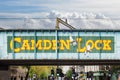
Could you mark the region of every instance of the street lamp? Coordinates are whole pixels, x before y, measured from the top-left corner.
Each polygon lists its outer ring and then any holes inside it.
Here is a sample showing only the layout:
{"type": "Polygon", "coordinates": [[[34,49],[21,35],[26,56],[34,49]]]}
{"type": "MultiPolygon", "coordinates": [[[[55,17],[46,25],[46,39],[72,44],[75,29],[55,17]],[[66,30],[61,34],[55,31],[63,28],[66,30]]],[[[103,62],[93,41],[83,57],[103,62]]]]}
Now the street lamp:
{"type": "Polygon", "coordinates": [[[72,79],[75,80],[75,70],[76,69],[72,68],[72,79]]]}
{"type": "Polygon", "coordinates": [[[54,80],[54,70],[52,68],[51,73],[52,80],[54,80]]]}
{"type": "Polygon", "coordinates": [[[36,78],[36,74],[33,74],[33,80],[37,79],[36,78]]]}
{"type": "Polygon", "coordinates": [[[56,71],[57,76],[57,80],[58,80],[59,76],[59,71],[60,73],[59,68],[57,68],[56,71]]]}

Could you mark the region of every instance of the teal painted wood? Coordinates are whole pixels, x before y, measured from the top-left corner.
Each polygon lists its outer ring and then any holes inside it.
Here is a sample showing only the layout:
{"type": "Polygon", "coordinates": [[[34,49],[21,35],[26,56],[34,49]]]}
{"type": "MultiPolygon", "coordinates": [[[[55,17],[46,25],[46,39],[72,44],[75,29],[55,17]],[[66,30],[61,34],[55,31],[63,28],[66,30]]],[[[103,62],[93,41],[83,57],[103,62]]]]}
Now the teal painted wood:
{"type": "Polygon", "coordinates": [[[35,59],[37,59],[37,55],[36,44],[37,40],[36,42],[36,31],[34,31],[34,42],[35,40],[34,49],[34,53],[35,59]]]}
{"type": "MultiPolygon", "coordinates": [[[[5,34],[4,38],[0,37],[0,38],[2,41],[0,45],[1,49],[2,50],[0,54],[2,54],[2,57],[6,56],[6,54],[9,54],[9,58],[16,59],[20,59],[19,55],[20,57],[21,55],[22,59],[30,59],[28,58],[23,58],[29,56],[31,60],[32,59],[120,59],[119,55],[120,45],[119,46],[120,42],[120,30],[100,30],[102,31],[98,30],[90,30],[92,31],[88,30],[0,30],[0,35],[5,34]],[[16,53],[12,50],[12,52],[7,53],[7,49],[10,45],[9,44],[7,48],[6,47],[7,45],[5,45],[11,41],[7,40],[9,35],[10,36],[12,37],[12,41],[17,35],[18,37],[25,36],[22,38],[25,39],[24,37],[29,38],[27,37],[32,36],[28,39],[34,39],[35,43],[37,42],[37,37],[40,36],[38,37],[42,36],[42,39],[48,39],[50,38],[50,40],[55,39],[58,43],[58,39],[60,38],[65,39],[69,39],[69,34],[73,33],[71,34],[73,34],[73,39],[74,39],[80,36],[80,37],[84,38],[82,46],[83,45],[84,45],[85,41],[87,41],[87,38],[88,40],[91,35],[92,37],[95,38],[96,36],[96,39],[94,39],[92,40],[96,40],[97,38],[98,37],[99,37],[98,40],[99,38],[101,40],[103,36],[107,37],[108,36],[113,36],[114,38],[115,45],[111,44],[114,46],[115,50],[112,52],[104,53],[101,49],[100,52],[96,53],[97,52],[91,53],[89,54],[89,58],[85,58],[85,56],[80,52],[76,52],[75,53],[76,49],[75,47],[72,47],[71,51],[66,50],[64,51],[60,51],[57,49],[54,52],[53,50],[47,51],[37,51],[37,50],[34,45],[34,49],[35,48],[32,52],[30,51],[25,52],[23,51],[16,53]],[[45,34],[43,35],[36,35],[40,33],[42,32],[45,34]],[[96,55],[100,57],[99,58],[97,57],[92,57],[96,55]],[[92,36],[92,35],[90,34],[96,34],[94,35],[92,36]],[[109,58],[105,57],[108,56],[109,58]],[[11,33],[9,34],[6,33],[11,33]],[[62,33],[61,35],[59,34],[62,33]],[[51,37],[49,37],[50,35],[51,37]],[[84,32],[85,31],[87,32],[84,32]],[[98,35],[99,33],[99,36],[98,35]],[[74,36],[75,35],[77,36],[74,36]],[[47,37],[44,37],[45,36],[47,37]],[[5,40],[2,40],[3,39],[5,40]],[[71,52],[72,51],[74,52],[71,52]]],[[[13,49],[14,49],[18,47],[20,46],[16,46],[16,41],[15,44],[13,40],[12,46],[13,44],[13,49]]],[[[57,42],[56,45],[58,49],[58,44],[57,42]]],[[[105,39],[107,39],[106,37],[105,39]]]]}
{"type": "Polygon", "coordinates": [[[14,47],[15,46],[14,43],[14,38],[15,34],[13,30],[12,32],[12,40],[13,50],[12,51],[13,59],[15,59],[14,47]]]}
{"type": "Polygon", "coordinates": [[[56,37],[55,35],[56,39],[56,49],[57,59],[59,59],[58,47],[58,31],[56,29],[55,33],[56,31],[56,37]]]}
{"type": "MultiPolygon", "coordinates": [[[[101,59],[101,50],[100,48],[99,59],[101,59]]],[[[99,32],[99,35],[101,41],[101,32],[99,32]]],[[[101,47],[101,44],[100,45],[101,47]]]]}

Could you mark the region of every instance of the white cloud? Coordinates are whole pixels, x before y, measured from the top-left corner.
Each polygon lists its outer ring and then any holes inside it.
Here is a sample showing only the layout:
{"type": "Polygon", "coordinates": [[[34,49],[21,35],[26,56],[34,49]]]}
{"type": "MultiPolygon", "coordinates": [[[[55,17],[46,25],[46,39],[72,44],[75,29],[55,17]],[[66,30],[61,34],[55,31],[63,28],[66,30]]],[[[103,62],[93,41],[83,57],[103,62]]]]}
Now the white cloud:
{"type": "Polygon", "coordinates": [[[23,18],[27,16],[27,17],[32,18],[40,18],[38,17],[42,18],[47,17],[45,16],[49,13],[43,12],[38,12],[34,13],[0,13],[0,18],[23,18]]]}
{"type": "MultiPolygon", "coordinates": [[[[62,12],[56,11],[52,11],[49,13],[41,13],[41,14],[39,13],[27,14],[29,15],[25,14],[17,14],[14,16],[15,15],[11,15],[13,17],[15,17],[15,18],[11,19],[11,18],[2,19],[1,17],[0,22],[1,27],[0,25],[0,27],[7,29],[15,29],[13,28],[17,29],[19,28],[26,29],[53,29],[55,28],[56,20],[55,22],[56,17],[58,17],[64,20],[67,19],[68,19],[68,23],[75,27],[75,28],[80,29],[118,29],[120,25],[120,20],[111,19],[100,13],[89,13],[83,12],[85,13],[71,12],[62,12]],[[23,17],[24,15],[24,18],[17,18],[16,19],[16,15],[20,16],[18,17],[23,17]],[[38,18],[33,18],[31,17],[36,17],[33,15],[36,14],[36,16],[38,18]],[[43,18],[39,18],[38,17],[42,16],[43,14],[44,16],[43,18]]],[[[67,28],[62,25],[60,25],[60,26],[61,29],[65,28],[65,29],[67,28]]],[[[10,13],[9,15],[10,17],[10,13]]]]}

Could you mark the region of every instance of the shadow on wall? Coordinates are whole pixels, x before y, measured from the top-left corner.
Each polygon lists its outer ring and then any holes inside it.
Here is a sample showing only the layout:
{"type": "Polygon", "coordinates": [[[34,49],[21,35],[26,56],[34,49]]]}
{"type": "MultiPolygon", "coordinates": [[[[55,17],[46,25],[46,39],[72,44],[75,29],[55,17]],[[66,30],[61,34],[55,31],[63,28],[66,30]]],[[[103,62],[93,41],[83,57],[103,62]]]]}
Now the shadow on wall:
{"type": "Polygon", "coordinates": [[[8,70],[4,71],[0,71],[0,80],[9,80],[10,78],[10,71],[6,71],[8,70]]]}

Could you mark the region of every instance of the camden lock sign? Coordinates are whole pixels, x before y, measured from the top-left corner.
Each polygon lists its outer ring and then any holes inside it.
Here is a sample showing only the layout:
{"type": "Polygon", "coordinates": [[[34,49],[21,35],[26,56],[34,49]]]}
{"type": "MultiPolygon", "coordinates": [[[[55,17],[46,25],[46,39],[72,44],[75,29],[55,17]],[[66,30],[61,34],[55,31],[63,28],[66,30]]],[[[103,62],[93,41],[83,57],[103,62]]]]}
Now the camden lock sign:
{"type": "Polygon", "coordinates": [[[8,44],[7,45],[7,52],[10,53],[14,52],[15,53],[34,53],[36,50],[36,53],[56,53],[56,49],[58,52],[59,53],[86,53],[84,52],[93,53],[114,53],[114,37],[112,36],[100,36],[102,37],[96,36],[79,36],[81,37],[73,36],[58,36],[58,40],[57,41],[55,36],[35,36],[37,37],[31,36],[14,36],[14,39],[12,36],[8,36],[7,39],[8,44]]]}

